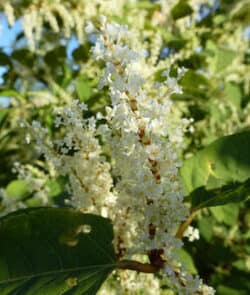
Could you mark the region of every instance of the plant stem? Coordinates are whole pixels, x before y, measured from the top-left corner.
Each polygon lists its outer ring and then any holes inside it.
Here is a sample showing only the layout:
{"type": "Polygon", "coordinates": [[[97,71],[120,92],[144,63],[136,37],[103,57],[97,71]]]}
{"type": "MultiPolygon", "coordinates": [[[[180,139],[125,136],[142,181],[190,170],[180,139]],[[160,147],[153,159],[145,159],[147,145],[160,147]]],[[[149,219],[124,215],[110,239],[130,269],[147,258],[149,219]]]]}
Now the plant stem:
{"type": "Polygon", "coordinates": [[[199,210],[194,210],[188,218],[180,225],[176,234],[175,237],[180,239],[184,236],[183,235],[187,228],[191,223],[198,211],[199,210]]]}
{"type": "Polygon", "coordinates": [[[121,269],[125,269],[132,270],[145,273],[154,273],[158,272],[160,268],[148,263],[142,263],[137,261],[129,260],[123,260],[119,262],[119,264],[118,268],[121,269]]]}

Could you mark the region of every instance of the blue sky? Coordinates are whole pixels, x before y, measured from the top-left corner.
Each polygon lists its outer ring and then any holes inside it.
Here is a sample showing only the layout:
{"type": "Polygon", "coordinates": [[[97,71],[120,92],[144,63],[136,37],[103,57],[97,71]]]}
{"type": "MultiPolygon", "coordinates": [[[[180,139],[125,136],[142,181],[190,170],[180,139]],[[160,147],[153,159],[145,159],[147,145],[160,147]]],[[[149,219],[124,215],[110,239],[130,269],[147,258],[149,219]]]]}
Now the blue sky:
{"type": "MultiPolygon", "coordinates": [[[[15,40],[16,35],[23,31],[22,26],[22,25],[20,20],[16,21],[13,27],[9,28],[7,20],[6,17],[2,14],[0,14],[0,50],[4,51],[6,54],[10,54],[12,52],[13,44],[15,40]]],[[[79,45],[75,36],[72,36],[70,40],[67,43],[67,55],[70,60],[72,55],[71,55],[73,50],[79,46],[79,45]]],[[[5,97],[0,97],[0,106],[2,105],[7,106],[9,103],[9,99],[5,97]]],[[[5,72],[7,68],[0,66],[0,85],[3,83],[3,79],[1,77],[5,72]]]]}
{"type": "MultiPolygon", "coordinates": [[[[12,45],[15,39],[16,35],[22,31],[22,29],[20,21],[17,21],[13,27],[9,28],[6,17],[2,14],[0,14],[0,46],[1,50],[8,54],[11,53],[12,49],[12,45]]],[[[9,98],[5,97],[0,97],[0,105],[3,106],[8,106],[9,102],[9,98]]],[[[5,67],[0,67],[0,84],[4,83],[1,77],[5,72],[6,71],[5,67]]]]}
{"type": "Polygon", "coordinates": [[[11,51],[12,44],[15,39],[15,36],[22,31],[21,22],[19,21],[16,22],[12,28],[9,28],[6,17],[2,14],[0,14],[0,48],[2,48],[6,53],[10,53],[11,51]]]}

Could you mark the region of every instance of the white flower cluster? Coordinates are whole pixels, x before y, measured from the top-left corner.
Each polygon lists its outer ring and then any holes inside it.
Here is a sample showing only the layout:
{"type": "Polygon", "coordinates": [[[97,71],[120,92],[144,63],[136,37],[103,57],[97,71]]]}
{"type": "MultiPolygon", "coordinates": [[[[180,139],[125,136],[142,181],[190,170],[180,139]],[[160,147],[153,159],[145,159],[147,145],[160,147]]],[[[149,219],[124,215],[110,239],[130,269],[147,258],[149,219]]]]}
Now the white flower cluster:
{"type": "Polygon", "coordinates": [[[83,211],[95,213],[107,216],[107,209],[116,201],[111,191],[113,183],[110,173],[110,165],[105,159],[101,147],[97,138],[96,122],[95,118],[83,119],[83,111],[88,109],[84,103],[79,103],[75,99],[71,107],[62,107],[55,110],[56,117],[55,120],[55,127],[63,130],[63,134],[62,138],[52,141],[48,139],[47,132],[38,122],[33,122],[30,131],[31,135],[36,139],[38,151],[44,154],[49,162],[52,163],[56,170],[61,175],[67,175],[69,178],[69,188],[72,198],[69,202],[83,211]]]}
{"type": "MultiPolygon", "coordinates": [[[[97,295],[118,295],[116,294],[123,295],[137,295],[141,294],[146,295],[156,295],[161,294],[160,283],[159,279],[156,278],[153,274],[149,274],[133,272],[127,270],[123,270],[112,276],[107,280],[99,291],[97,295]]],[[[172,293],[168,295],[173,295],[172,293]]]]}
{"type": "Polygon", "coordinates": [[[123,7],[127,1],[120,0],[118,4],[116,0],[93,0],[89,3],[84,0],[76,1],[68,1],[58,0],[54,1],[48,0],[38,1],[36,0],[30,1],[30,5],[24,8],[20,7],[16,7],[16,1],[4,0],[0,3],[0,7],[2,6],[10,25],[14,25],[15,20],[20,16],[20,9],[24,9],[21,12],[22,23],[25,35],[28,41],[30,49],[34,51],[36,47],[36,42],[40,40],[42,36],[43,26],[47,23],[54,33],[61,33],[65,38],[69,38],[72,32],[75,32],[80,43],[84,42],[84,32],[85,18],[94,17],[100,13],[111,13],[120,15],[123,7]]]}
{"type": "Polygon", "coordinates": [[[198,229],[191,226],[188,226],[188,227],[184,233],[183,237],[187,237],[190,242],[195,241],[193,240],[198,240],[200,238],[199,234],[199,230],[198,229]]]}
{"type": "MultiPolygon", "coordinates": [[[[101,80],[101,86],[108,85],[112,103],[111,107],[106,108],[106,118],[109,131],[106,136],[111,148],[112,157],[114,161],[114,174],[118,178],[115,188],[119,196],[117,201],[121,204],[120,214],[126,232],[130,232],[133,237],[131,241],[136,249],[144,253],[152,249],[164,249],[165,257],[170,257],[173,248],[180,247],[180,241],[174,237],[178,226],[186,217],[187,209],[183,202],[183,196],[178,177],[178,170],[179,164],[177,154],[177,147],[182,143],[182,133],[186,126],[180,122],[178,126],[173,127],[171,121],[171,102],[164,92],[156,88],[157,96],[150,96],[143,90],[144,81],[136,70],[136,66],[140,61],[140,55],[126,46],[126,41],[129,37],[128,27],[107,23],[105,17],[102,16],[99,36],[95,45],[92,50],[94,56],[97,60],[103,59],[106,64],[104,76],[101,80]],[[133,224],[133,231],[130,230],[133,224]]],[[[169,94],[180,91],[176,83],[172,83],[174,88],[169,87],[168,78],[166,83],[162,83],[161,87],[166,87],[169,94]]],[[[124,248],[131,248],[127,243],[127,239],[121,238],[124,248]]]]}
{"type": "Polygon", "coordinates": [[[213,295],[215,294],[215,290],[211,287],[208,286],[204,284],[203,283],[202,279],[200,279],[198,275],[193,277],[193,276],[189,274],[181,267],[177,270],[175,270],[172,268],[168,266],[166,266],[164,270],[167,275],[163,277],[163,283],[165,279],[166,285],[172,287],[173,290],[179,295],[213,295]]]}
{"type": "MultiPolygon", "coordinates": [[[[68,176],[72,198],[69,202],[75,207],[85,212],[92,212],[107,216],[113,221],[115,234],[115,245],[117,254],[120,258],[126,256],[130,257],[135,254],[147,255],[153,265],[159,264],[170,285],[181,294],[206,294],[201,292],[203,285],[199,278],[193,278],[183,271],[176,271],[174,250],[182,246],[181,240],[175,237],[179,225],[186,219],[188,212],[187,208],[183,202],[183,194],[179,180],[178,171],[181,164],[178,160],[178,149],[182,146],[183,134],[190,123],[186,118],[177,123],[172,111],[172,104],[169,98],[170,94],[182,92],[176,80],[165,72],[166,80],[151,87],[145,87],[145,82],[140,70],[141,55],[134,51],[128,46],[130,36],[129,27],[107,22],[105,17],[101,17],[100,29],[95,28],[90,22],[87,27],[87,32],[97,34],[97,40],[92,49],[93,57],[97,60],[103,60],[105,64],[104,75],[100,81],[100,88],[107,86],[109,90],[111,101],[111,106],[107,107],[105,115],[98,113],[95,117],[83,118],[83,112],[88,109],[85,104],[74,101],[71,107],[65,107],[57,109],[56,114],[55,125],[64,134],[62,138],[52,141],[48,139],[47,132],[38,122],[33,122],[30,132],[36,139],[38,148],[54,166],[58,173],[68,176]],[[111,161],[107,161],[107,157],[111,157],[111,161]]],[[[181,69],[179,76],[183,73],[181,69]]]]}
{"type": "Polygon", "coordinates": [[[118,195],[116,205],[119,210],[119,220],[115,221],[115,225],[119,224],[119,233],[117,249],[119,253],[147,253],[153,259],[154,253],[158,252],[168,268],[175,274],[172,283],[179,292],[185,288],[185,292],[177,294],[202,294],[202,281],[180,272],[180,278],[173,270],[171,262],[174,258],[173,250],[181,246],[182,242],[175,237],[178,226],[187,217],[187,209],[183,202],[183,195],[178,176],[178,169],[181,165],[178,161],[177,150],[182,143],[182,135],[189,123],[187,119],[182,120],[177,126],[172,123],[171,102],[168,96],[172,93],[180,93],[181,91],[175,79],[169,76],[165,71],[166,81],[157,85],[155,95],[150,95],[145,91],[144,80],[138,72],[137,63],[140,63],[140,54],[130,49],[126,44],[129,34],[127,26],[120,26],[114,23],[107,23],[106,18],[101,16],[100,30],[91,27],[91,31],[98,32],[97,40],[92,52],[95,59],[105,61],[104,76],[101,80],[101,88],[105,85],[109,87],[111,102],[111,106],[106,109],[106,116],[107,124],[105,129],[106,142],[110,145],[113,162],[113,172],[117,179],[114,189],[118,195]]]}

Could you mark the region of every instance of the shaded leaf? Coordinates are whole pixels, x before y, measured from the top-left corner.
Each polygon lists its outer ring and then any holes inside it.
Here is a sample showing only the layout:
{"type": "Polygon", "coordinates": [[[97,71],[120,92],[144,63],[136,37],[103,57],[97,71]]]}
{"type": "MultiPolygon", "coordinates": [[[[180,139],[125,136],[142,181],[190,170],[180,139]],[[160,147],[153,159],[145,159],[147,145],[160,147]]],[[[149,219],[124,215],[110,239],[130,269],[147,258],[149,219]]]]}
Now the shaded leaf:
{"type": "Polygon", "coordinates": [[[0,293],[8,295],[13,294],[40,295],[44,294],[48,295],[57,294],[95,294],[109,273],[113,270],[116,263],[115,255],[112,243],[113,235],[112,226],[109,220],[101,217],[90,214],[83,214],[78,211],[64,208],[51,208],[24,209],[8,215],[0,219],[0,293]]]}
{"type": "Polygon", "coordinates": [[[250,1],[248,0],[244,0],[242,1],[236,1],[238,2],[235,6],[233,10],[231,12],[231,17],[234,19],[238,19],[244,22],[248,25],[249,25],[250,15],[250,1]]]}
{"type": "MultiPolygon", "coordinates": [[[[247,200],[250,196],[250,178],[246,182],[226,185],[220,188],[209,190],[207,190],[203,187],[196,189],[190,194],[189,199],[191,200],[193,209],[200,209],[206,207],[216,206],[223,205],[234,202],[238,202],[247,200]]],[[[233,213],[229,210],[231,215],[233,213]]],[[[232,215],[231,218],[232,221],[232,215]]]]}
{"type": "Polygon", "coordinates": [[[6,54],[4,52],[0,52],[0,66],[10,66],[12,65],[10,57],[6,54]]]}
{"type": "Polygon", "coordinates": [[[90,53],[89,54],[90,49],[88,45],[80,45],[79,47],[75,49],[72,53],[73,58],[78,62],[87,62],[87,61],[89,57],[90,53]]]}
{"type": "Polygon", "coordinates": [[[22,64],[29,66],[27,67],[32,67],[34,65],[35,61],[35,57],[29,50],[25,48],[20,48],[22,49],[18,49],[13,52],[11,57],[16,60],[22,64]]]}
{"type": "Polygon", "coordinates": [[[210,242],[213,236],[213,232],[214,220],[212,217],[205,217],[207,218],[202,218],[198,220],[198,226],[200,234],[207,242],[210,242]]]}
{"type": "Polygon", "coordinates": [[[2,128],[2,125],[3,127],[5,120],[6,122],[6,118],[8,117],[9,110],[3,107],[0,107],[0,128],[2,128]]]}
{"type": "Polygon", "coordinates": [[[187,0],[180,0],[171,10],[171,14],[174,20],[185,17],[185,16],[190,15],[193,11],[192,7],[189,5],[187,0]]]}

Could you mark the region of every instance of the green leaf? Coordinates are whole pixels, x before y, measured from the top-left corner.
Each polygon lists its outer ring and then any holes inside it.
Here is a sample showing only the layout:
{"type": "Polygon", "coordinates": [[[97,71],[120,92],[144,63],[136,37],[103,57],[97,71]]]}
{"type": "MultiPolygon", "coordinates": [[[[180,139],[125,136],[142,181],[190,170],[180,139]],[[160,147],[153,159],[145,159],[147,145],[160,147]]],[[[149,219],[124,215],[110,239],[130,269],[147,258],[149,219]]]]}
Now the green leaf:
{"type": "Polygon", "coordinates": [[[205,218],[200,218],[198,221],[198,226],[201,237],[202,237],[208,242],[210,242],[213,236],[214,219],[210,216],[205,218]]]}
{"type": "Polygon", "coordinates": [[[185,87],[194,87],[195,84],[195,87],[206,86],[210,85],[209,84],[209,82],[207,78],[203,75],[197,72],[192,70],[188,70],[181,79],[180,82],[181,85],[185,87]]]}
{"type": "Polygon", "coordinates": [[[246,293],[244,290],[234,289],[227,286],[221,285],[219,285],[217,289],[218,294],[221,295],[246,295],[248,294],[246,290],[246,293]]]}
{"type": "Polygon", "coordinates": [[[0,96],[3,97],[12,97],[20,99],[24,99],[24,98],[23,94],[20,94],[20,92],[18,92],[12,89],[10,89],[8,90],[0,91],[0,96]]]}
{"type": "Polygon", "coordinates": [[[250,178],[246,182],[242,183],[235,183],[227,185],[217,189],[207,190],[203,187],[201,187],[193,191],[187,199],[190,199],[194,210],[203,208],[207,207],[225,205],[229,203],[236,202],[244,201],[248,199],[250,195],[250,178]]]}
{"type": "Polygon", "coordinates": [[[7,116],[8,118],[9,110],[3,107],[0,107],[0,127],[1,129],[4,124],[4,121],[5,123],[7,116]]]}
{"type": "Polygon", "coordinates": [[[245,21],[246,25],[249,25],[250,13],[250,1],[248,0],[244,0],[242,1],[236,1],[238,2],[235,6],[231,13],[231,17],[234,19],[237,19],[244,23],[245,21]]]}
{"type": "Polygon", "coordinates": [[[82,75],[77,79],[77,83],[76,88],[78,96],[79,97],[81,101],[86,101],[90,99],[92,95],[92,88],[89,80],[87,76],[86,75],[82,75]]]}
{"type": "Polygon", "coordinates": [[[232,264],[235,268],[241,271],[246,271],[244,272],[250,273],[250,256],[245,257],[247,258],[244,257],[244,259],[239,259],[232,264]]]}
{"type": "Polygon", "coordinates": [[[185,161],[181,169],[181,174],[186,195],[190,194],[191,192],[200,187],[204,187],[207,189],[213,189],[232,182],[244,182],[250,177],[250,159],[249,155],[250,145],[250,131],[247,131],[223,137],[220,138],[198,152],[191,158],[185,161]]]}
{"type": "Polygon", "coordinates": [[[217,140],[199,152],[194,156],[192,158],[185,161],[181,171],[185,193],[188,197],[186,198],[191,201],[193,209],[199,209],[205,207],[224,205],[233,202],[238,202],[246,200],[250,194],[250,160],[249,156],[250,140],[250,131],[240,133],[223,137],[217,140]]]}
{"type": "Polygon", "coordinates": [[[207,50],[212,53],[212,57],[208,58],[212,72],[215,73],[221,72],[222,71],[232,64],[233,60],[237,57],[237,52],[232,50],[229,48],[220,48],[215,45],[210,39],[207,43],[207,50]]]}
{"type": "Polygon", "coordinates": [[[226,82],[225,85],[225,92],[226,96],[233,105],[238,109],[240,108],[241,104],[241,92],[240,87],[236,84],[228,82],[226,82]]]}
{"type": "Polygon", "coordinates": [[[60,64],[63,65],[67,56],[66,54],[66,50],[65,46],[61,45],[47,52],[44,58],[45,62],[51,67],[58,67],[60,64]]]}
{"type": "Polygon", "coordinates": [[[22,64],[27,65],[25,66],[32,67],[34,65],[35,61],[35,55],[27,49],[25,48],[21,48],[21,49],[14,50],[11,56],[12,58],[16,60],[22,64]]]}
{"type": "Polygon", "coordinates": [[[0,51],[0,66],[10,66],[12,65],[11,60],[9,56],[3,52],[0,51]]]}
{"type": "Polygon", "coordinates": [[[185,17],[185,16],[190,15],[193,11],[192,7],[189,5],[187,0],[180,0],[171,10],[171,14],[174,20],[185,17]]]}
{"type": "Polygon", "coordinates": [[[197,274],[197,270],[191,255],[184,249],[182,248],[175,250],[175,253],[178,257],[178,259],[185,267],[188,272],[193,274],[197,274]]]}
{"type": "Polygon", "coordinates": [[[113,235],[112,226],[109,220],[92,214],[83,214],[75,210],[63,208],[51,208],[50,207],[21,210],[6,216],[0,219],[0,295],[10,295],[15,294],[36,295],[73,294],[86,295],[95,294],[103,282],[116,265],[116,259],[112,243],[113,235]]]}
{"type": "Polygon", "coordinates": [[[19,200],[26,196],[29,192],[26,182],[23,180],[14,180],[10,182],[6,188],[7,195],[12,198],[14,198],[17,200],[19,200]]]}
{"type": "Polygon", "coordinates": [[[211,207],[210,210],[215,219],[220,223],[224,223],[229,226],[233,226],[238,223],[239,209],[239,204],[231,203],[223,206],[211,207]]]}
{"type": "Polygon", "coordinates": [[[88,45],[80,45],[79,47],[75,49],[72,53],[72,55],[75,61],[80,62],[87,62],[89,58],[90,54],[90,49],[88,45]]]}
{"type": "Polygon", "coordinates": [[[221,71],[228,67],[233,61],[236,57],[237,56],[236,52],[229,49],[218,49],[217,54],[217,58],[216,71],[220,72],[221,71]]]}

